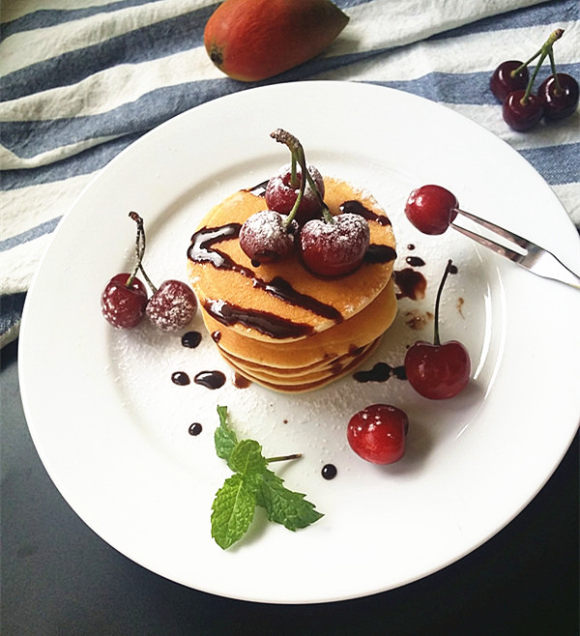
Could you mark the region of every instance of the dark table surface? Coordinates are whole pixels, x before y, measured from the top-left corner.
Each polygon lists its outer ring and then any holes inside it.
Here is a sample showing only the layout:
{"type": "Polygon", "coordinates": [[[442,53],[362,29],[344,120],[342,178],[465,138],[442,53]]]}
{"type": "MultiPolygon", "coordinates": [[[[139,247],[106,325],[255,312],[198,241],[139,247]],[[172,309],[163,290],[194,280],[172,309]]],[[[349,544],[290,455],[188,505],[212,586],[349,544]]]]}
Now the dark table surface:
{"type": "Polygon", "coordinates": [[[578,634],[578,511],[579,489],[578,436],[547,485],[515,520],[473,553],[441,571],[409,585],[370,597],[338,603],[295,606],[258,604],[222,598],[180,586],[142,568],[106,544],[88,528],[62,498],[44,470],[29,435],[20,400],[17,369],[17,342],[2,350],[1,391],[1,601],[0,634],[7,636],[175,634],[471,634],[513,634],[571,636],[578,634]]]}

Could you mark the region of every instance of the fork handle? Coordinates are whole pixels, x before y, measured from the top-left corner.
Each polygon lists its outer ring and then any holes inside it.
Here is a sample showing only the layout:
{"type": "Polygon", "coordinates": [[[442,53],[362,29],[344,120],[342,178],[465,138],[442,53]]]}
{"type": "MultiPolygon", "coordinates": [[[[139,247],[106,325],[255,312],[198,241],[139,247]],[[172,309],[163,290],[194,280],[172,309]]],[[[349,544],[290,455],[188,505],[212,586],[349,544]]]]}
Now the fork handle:
{"type": "Polygon", "coordinates": [[[563,263],[555,255],[548,251],[545,251],[541,260],[542,262],[542,271],[537,271],[538,274],[546,278],[549,278],[563,283],[580,290],[580,276],[573,271],[563,263]]]}

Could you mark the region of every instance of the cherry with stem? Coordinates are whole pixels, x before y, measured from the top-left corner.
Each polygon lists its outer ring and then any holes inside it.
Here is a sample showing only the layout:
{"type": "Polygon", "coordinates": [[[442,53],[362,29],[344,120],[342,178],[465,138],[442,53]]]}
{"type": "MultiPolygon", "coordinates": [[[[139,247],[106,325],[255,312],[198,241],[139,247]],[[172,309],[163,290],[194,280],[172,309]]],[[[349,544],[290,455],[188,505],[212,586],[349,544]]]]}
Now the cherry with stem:
{"type": "Polygon", "coordinates": [[[298,139],[290,133],[282,129],[278,129],[271,133],[271,137],[289,148],[292,157],[291,178],[296,186],[298,180],[296,166],[300,165],[301,173],[298,193],[287,216],[277,211],[269,209],[258,212],[252,215],[245,221],[240,230],[239,239],[241,248],[255,266],[265,264],[277,262],[289,256],[294,251],[294,240],[299,228],[295,220],[302,203],[307,182],[314,193],[322,212],[332,218],[324,202],[318,188],[307,167],[304,150],[298,139]]]}
{"type": "MultiPolygon", "coordinates": [[[[333,216],[325,202],[314,180],[307,169],[304,149],[297,139],[282,129],[278,129],[271,134],[274,139],[288,146],[301,169],[301,174],[307,176],[301,180],[297,205],[303,193],[306,181],[316,195],[322,212],[322,219],[311,219],[304,224],[299,235],[299,248],[303,263],[313,273],[322,276],[343,276],[356,270],[362,262],[370,241],[370,233],[367,220],[358,215],[345,213],[333,216]]],[[[287,219],[290,223],[297,209],[296,205],[287,219]]]]}
{"type": "Polygon", "coordinates": [[[453,339],[442,344],[439,332],[439,315],[442,292],[448,276],[454,267],[451,258],[447,264],[437,293],[435,305],[433,343],[419,341],[413,344],[407,351],[404,363],[407,378],[414,389],[421,395],[430,399],[447,399],[455,396],[465,388],[469,381],[471,370],[471,363],[469,355],[464,345],[453,339]]]}
{"type": "Polygon", "coordinates": [[[101,296],[101,311],[106,320],[113,326],[117,328],[134,328],[141,322],[144,317],[148,300],[146,287],[136,274],[140,271],[145,248],[144,234],[138,230],[136,240],[136,263],[132,273],[123,273],[113,276],[105,288],[101,296]]]}
{"type": "Polygon", "coordinates": [[[543,107],[544,118],[548,121],[554,121],[563,119],[573,114],[576,110],[579,100],[579,85],[575,78],[565,73],[558,73],[556,69],[553,50],[549,50],[549,57],[552,74],[542,82],[538,90],[538,95],[543,107]]]}
{"type": "Polygon", "coordinates": [[[540,121],[544,112],[542,102],[532,91],[538,72],[546,57],[551,54],[553,45],[562,35],[564,31],[556,28],[539,50],[525,63],[521,65],[518,69],[514,69],[514,73],[519,71],[533,60],[539,58],[537,63],[525,89],[516,90],[508,93],[503,104],[502,115],[507,124],[514,130],[521,132],[531,129],[540,121]]]}

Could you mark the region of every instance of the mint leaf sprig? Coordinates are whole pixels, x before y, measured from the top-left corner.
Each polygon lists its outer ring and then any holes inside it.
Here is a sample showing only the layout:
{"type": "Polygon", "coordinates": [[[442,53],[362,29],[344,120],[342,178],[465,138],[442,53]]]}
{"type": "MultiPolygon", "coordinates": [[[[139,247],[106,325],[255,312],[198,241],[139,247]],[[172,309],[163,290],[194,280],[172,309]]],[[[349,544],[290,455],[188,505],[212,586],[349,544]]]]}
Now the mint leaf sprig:
{"type": "Polygon", "coordinates": [[[217,406],[220,423],[214,434],[214,441],[217,455],[225,460],[234,474],[226,479],[223,485],[217,492],[212,505],[211,526],[211,534],[218,545],[225,550],[242,538],[251,525],[257,504],[265,509],[269,520],[283,525],[288,529],[294,531],[308,526],[322,517],[313,504],[306,500],[304,494],[292,491],[285,487],[282,479],[268,468],[269,463],[299,458],[301,454],[296,454],[267,458],[262,455],[262,447],[258,442],[248,439],[238,441],[237,436],[229,424],[227,406],[217,406]]]}

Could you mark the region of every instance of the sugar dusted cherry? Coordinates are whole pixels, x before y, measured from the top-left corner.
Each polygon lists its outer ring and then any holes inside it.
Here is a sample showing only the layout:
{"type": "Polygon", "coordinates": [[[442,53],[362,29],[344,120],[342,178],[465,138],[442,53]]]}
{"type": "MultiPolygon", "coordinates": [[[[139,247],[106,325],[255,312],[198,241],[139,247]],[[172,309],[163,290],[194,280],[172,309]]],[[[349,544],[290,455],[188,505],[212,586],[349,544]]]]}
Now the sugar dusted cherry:
{"type": "MultiPolygon", "coordinates": [[[[282,214],[289,214],[295,203],[300,191],[302,175],[300,166],[296,166],[293,183],[292,169],[290,165],[281,169],[279,173],[271,178],[266,186],[265,199],[269,209],[274,210],[282,214]]],[[[307,221],[320,215],[321,211],[320,197],[324,197],[324,181],[318,169],[310,164],[307,169],[318,190],[318,194],[307,181],[302,198],[298,206],[294,219],[300,226],[307,221]]]]}
{"type": "Polygon", "coordinates": [[[331,217],[328,212],[329,218],[309,220],[302,228],[299,235],[299,248],[302,259],[306,267],[314,273],[323,276],[341,276],[351,273],[361,265],[370,241],[370,233],[368,223],[361,215],[345,213],[331,217]]]}
{"type": "Polygon", "coordinates": [[[404,455],[409,424],[407,415],[402,410],[387,404],[373,404],[354,414],[349,421],[347,428],[347,438],[352,450],[365,460],[377,464],[389,464],[398,461],[404,455]]]}
{"type": "Polygon", "coordinates": [[[147,303],[147,291],[145,285],[137,278],[128,273],[121,273],[114,276],[106,286],[101,296],[101,309],[104,317],[110,324],[117,328],[132,328],[137,326],[144,317],[147,303]]]}
{"type": "Polygon", "coordinates": [[[438,185],[424,185],[411,192],[405,205],[405,213],[410,222],[423,233],[431,235],[436,235],[444,233],[456,216],[459,205],[455,195],[448,190],[438,185]]]}
{"type": "Polygon", "coordinates": [[[240,230],[239,239],[241,248],[254,264],[260,264],[276,262],[285,258],[291,254],[294,248],[294,235],[291,228],[286,225],[287,217],[274,210],[264,210],[251,215],[244,223],[240,230]]]}
{"type": "Polygon", "coordinates": [[[167,280],[157,289],[143,268],[142,262],[146,245],[146,240],[143,219],[134,210],[128,215],[137,224],[136,247],[136,264],[132,274],[119,274],[112,278],[102,294],[101,300],[102,314],[114,327],[134,328],[146,315],[153,324],[164,331],[173,331],[187,325],[193,317],[197,308],[197,300],[191,288],[183,282],[175,280],[167,280]],[[146,286],[135,276],[139,270],[154,294],[148,302],[146,286]]]}
{"type": "Polygon", "coordinates": [[[197,301],[193,290],[184,282],[171,279],[163,282],[153,294],[146,307],[146,315],[151,322],[163,331],[170,332],[183,328],[191,322],[197,310],[197,301]]]}

